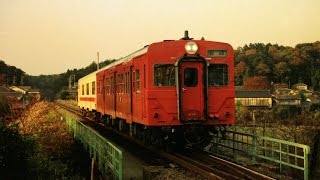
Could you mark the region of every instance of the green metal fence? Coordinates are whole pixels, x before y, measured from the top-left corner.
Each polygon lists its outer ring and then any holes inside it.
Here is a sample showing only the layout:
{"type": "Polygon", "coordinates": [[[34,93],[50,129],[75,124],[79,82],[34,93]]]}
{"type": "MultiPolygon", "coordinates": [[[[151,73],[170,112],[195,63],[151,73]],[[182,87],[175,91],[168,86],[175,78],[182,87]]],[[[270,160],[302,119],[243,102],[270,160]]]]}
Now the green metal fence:
{"type": "Polygon", "coordinates": [[[75,138],[83,143],[84,147],[90,152],[90,156],[97,161],[99,169],[106,177],[114,179],[122,179],[122,151],[120,150],[92,129],[86,126],[82,123],[70,117],[66,117],[66,122],[69,130],[73,132],[75,138]]]}
{"type": "Polygon", "coordinates": [[[264,161],[267,163],[275,164],[278,166],[280,173],[284,172],[291,168],[301,170],[303,174],[304,179],[307,180],[309,176],[309,163],[310,147],[306,145],[291,142],[257,135],[238,132],[232,131],[226,131],[226,137],[222,138],[221,133],[213,137],[212,144],[210,151],[215,154],[227,158],[232,159],[237,162],[247,162],[249,161],[255,163],[257,158],[260,158],[259,161],[264,161]]]}

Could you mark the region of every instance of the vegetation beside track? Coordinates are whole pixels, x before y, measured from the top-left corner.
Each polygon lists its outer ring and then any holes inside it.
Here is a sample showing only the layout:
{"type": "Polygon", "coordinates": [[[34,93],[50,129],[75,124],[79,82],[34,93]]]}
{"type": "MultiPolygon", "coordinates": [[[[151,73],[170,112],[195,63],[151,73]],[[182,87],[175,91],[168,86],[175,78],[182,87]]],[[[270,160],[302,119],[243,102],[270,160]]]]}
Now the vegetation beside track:
{"type": "Polygon", "coordinates": [[[90,177],[90,160],[89,156],[82,147],[82,145],[73,140],[72,134],[68,132],[64,119],[62,119],[60,113],[51,103],[43,102],[39,102],[34,105],[18,120],[7,125],[2,124],[0,127],[0,148],[0,179],[84,179],[90,177]]]}

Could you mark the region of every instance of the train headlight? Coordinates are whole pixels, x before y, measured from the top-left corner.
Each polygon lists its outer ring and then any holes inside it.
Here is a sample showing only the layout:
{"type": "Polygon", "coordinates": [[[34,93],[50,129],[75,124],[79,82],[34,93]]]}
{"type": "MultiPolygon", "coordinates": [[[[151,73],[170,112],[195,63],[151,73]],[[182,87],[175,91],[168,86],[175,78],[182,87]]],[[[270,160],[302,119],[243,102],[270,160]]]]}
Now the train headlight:
{"type": "Polygon", "coordinates": [[[185,49],[188,54],[195,54],[197,52],[198,48],[197,44],[195,42],[191,41],[187,43],[186,42],[185,49]]]}

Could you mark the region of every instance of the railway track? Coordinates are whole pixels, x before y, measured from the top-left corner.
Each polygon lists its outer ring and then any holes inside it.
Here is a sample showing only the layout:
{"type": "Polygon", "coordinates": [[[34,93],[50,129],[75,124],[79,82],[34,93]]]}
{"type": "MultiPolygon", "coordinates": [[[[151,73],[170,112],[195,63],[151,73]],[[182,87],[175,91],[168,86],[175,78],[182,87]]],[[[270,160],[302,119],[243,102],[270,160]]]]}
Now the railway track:
{"type": "Polygon", "coordinates": [[[200,152],[196,153],[192,152],[190,153],[176,154],[175,156],[180,157],[178,158],[184,159],[200,166],[207,171],[215,174],[224,179],[251,179],[253,180],[258,179],[262,179],[269,180],[274,179],[257,172],[256,172],[244,167],[228,161],[222,159],[214,156],[205,152],[200,152]]]}
{"type": "MultiPolygon", "coordinates": [[[[213,156],[207,153],[183,152],[185,153],[169,153],[162,150],[157,149],[151,146],[146,146],[141,142],[135,139],[130,136],[117,131],[113,130],[113,132],[128,140],[132,141],[137,144],[141,146],[149,151],[177,164],[178,164],[182,167],[200,175],[204,178],[209,180],[214,179],[233,179],[266,179],[270,180],[272,178],[238,165],[222,159],[213,156]]],[[[61,107],[71,112],[81,116],[81,114],[77,108],[73,106],[67,105],[60,103],[56,103],[61,107]]],[[[89,118],[84,118],[91,121],[90,126],[96,129],[92,124],[93,120],[89,118]]],[[[110,130],[111,128],[107,127],[103,127],[110,130]]],[[[99,127],[101,128],[102,123],[99,127]]]]}

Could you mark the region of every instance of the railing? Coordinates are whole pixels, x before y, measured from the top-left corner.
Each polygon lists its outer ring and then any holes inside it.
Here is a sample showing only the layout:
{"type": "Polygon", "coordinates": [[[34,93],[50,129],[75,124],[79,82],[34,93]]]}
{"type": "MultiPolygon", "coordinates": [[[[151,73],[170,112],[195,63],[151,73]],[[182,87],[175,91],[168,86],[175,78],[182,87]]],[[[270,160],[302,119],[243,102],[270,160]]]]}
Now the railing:
{"type": "Polygon", "coordinates": [[[303,173],[304,179],[307,180],[309,176],[309,163],[310,147],[306,145],[291,142],[267,137],[261,136],[257,136],[253,134],[242,133],[233,131],[226,131],[226,137],[222,138],[221,134],[215,135],[212,141],[212,145],[209,151],[217,155],[225,157],[233,160],[237,162],[247,162],[249,161],[255,163],[257,158],[259,158],[264,161],[278,165],[280,173],[282,173],[290,168],[301,170],[303,173]]]}
{"type": "Polygon", "coordinates": [[[69,130],[73,132],[75,138],[83,143],[84,147],[89,151],[90,155],[94,160],[98,162],[98,167],[102,174],[109,178],[114,179],[122,179],[122,152],[118,148],[113,145],[100,135],[91,128],[86,126],[82,122],[77,121],[70,117],[66,117],[66,122],[69,130]]]}

